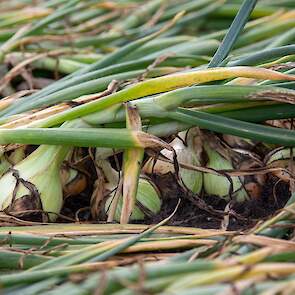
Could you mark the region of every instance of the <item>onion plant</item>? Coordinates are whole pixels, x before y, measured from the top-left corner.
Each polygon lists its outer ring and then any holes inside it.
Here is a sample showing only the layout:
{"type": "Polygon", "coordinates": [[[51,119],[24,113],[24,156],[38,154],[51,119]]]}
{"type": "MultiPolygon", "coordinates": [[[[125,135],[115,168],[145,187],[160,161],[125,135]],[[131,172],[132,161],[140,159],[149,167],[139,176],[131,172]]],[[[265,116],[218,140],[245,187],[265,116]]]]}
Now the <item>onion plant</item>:
{"type": "Polygon", "coordinates": [[[3,294],[132,294],[139,293],[162,294],[228,294],[232,292],[242,294],[254,294],[294,293],[295,258],[293,238],[294,222],[294,159],[295,135],[293,120],[295,115],[294,32],[295,1],[251,0],[170,0],[122,0],[116,1],[78,0],[12,0],[0,4],[0,288],[3,294]]]}

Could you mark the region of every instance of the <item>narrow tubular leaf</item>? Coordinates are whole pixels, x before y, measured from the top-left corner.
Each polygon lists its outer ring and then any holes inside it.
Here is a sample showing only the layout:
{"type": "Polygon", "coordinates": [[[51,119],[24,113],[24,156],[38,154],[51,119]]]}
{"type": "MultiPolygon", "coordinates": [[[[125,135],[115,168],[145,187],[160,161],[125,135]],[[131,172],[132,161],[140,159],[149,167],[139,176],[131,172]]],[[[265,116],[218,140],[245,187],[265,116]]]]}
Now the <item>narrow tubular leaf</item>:
{"type": "Polygon", "coordinates": [[[270,60],[277,58],[283,57],[287,55],[291,55],[295,54],[295,45],[286,45],[288,46],[283,46],[269,49],[263,50],[257,53],[249,54],[249,55],[234,61],[228,63],[229,66],[235,66],[248,65],[246,66],[261,64],[270,60]]]}
{"type": "Polygon", "coordinates": [[[247,138],[264,142],[269,143],[282,145],[289,146],[295,146],[295,131],[286,129],[283,129],[265,126],[246,122],[227,118],[216,115],[194,111],[182,109],[178,109],[177,112],[170,112],[168,115],[169,118],[185,123],[214,131],[237,136],[247,138]]]}
{"type": "Polygon", "coordinates": [[[132,131],[125,129],[102,129],[78,128],[80,129],[72,128],[52,128],[48,129],[44,128],[19,128],[17,129],[1,129],[0,134],[0,144],[18,143],[21,144],[37,144],[62,145],[86,147],[98,147],[121,148],[136,148],[157,147],[161,142],[165,147],[165,143],[156,137],[140,131],[132,131]]]}
{"type": "Polygon", "coordinates": [[[221,44],[208,66],[210,68],[219,66],[228,55],[234,44],[244,27],[246,23],[258,0],[244,0],[244,1],[239,11],[229,29],[224,39],[221,44]]]}

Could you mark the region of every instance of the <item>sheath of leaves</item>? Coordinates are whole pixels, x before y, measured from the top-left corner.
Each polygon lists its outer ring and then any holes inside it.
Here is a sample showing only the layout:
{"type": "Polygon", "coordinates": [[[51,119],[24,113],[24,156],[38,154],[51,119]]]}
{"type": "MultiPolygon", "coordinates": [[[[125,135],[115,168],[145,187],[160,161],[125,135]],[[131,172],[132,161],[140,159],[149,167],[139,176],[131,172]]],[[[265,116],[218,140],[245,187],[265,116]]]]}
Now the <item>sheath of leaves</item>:
{"type": "MultiPolygon", "coordinates": [[[[131,149],[125,149],[123,156],[123,202],[121,214],[120,223],[124,224],[128,223],[130,217],[134,208],[138,186],[138,182],[144,153],[144,149],[140,148],[133,148],[131,149]]],[[[140,131],[142,126],[141,125],[141,120],[138,113],[137,109],[133,108],[128,104],[126,104],[126,128],[136,131],[140,131]]]]}

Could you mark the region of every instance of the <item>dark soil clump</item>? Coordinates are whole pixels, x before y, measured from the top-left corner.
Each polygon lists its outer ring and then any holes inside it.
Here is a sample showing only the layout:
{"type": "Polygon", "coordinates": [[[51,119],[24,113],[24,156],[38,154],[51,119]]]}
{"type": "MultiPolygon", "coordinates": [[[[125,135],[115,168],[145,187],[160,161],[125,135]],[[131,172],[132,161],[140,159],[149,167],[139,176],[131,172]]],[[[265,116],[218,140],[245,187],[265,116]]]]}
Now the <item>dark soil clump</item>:
{"type": "MultiPolygon", "coordinates": [[[[217,214],[225,210],[227,203],[224,199],[216,196],[202,196],[202,200],[209,206],[216,210],[216,214],[208,212],[207,208],[200,208],[186,196],[186,192],[184,192],[172,175],[165,175],[160,177],[156,175],[153,179],[161,190],[164,199],[161,210],[161,213],[156,216],[147,219],[144,223],[157,223],[170,215],[177,205],[179,198],[181,202],[177,211],[170,221],[168,225],[199,227],[199,228],[212,229],[220,228],[223,218],[222,214],[217,214]]],[[[290,196],[289,186],[287,183],[280,181],[275,177],[270,175],[268,177],[261,196],[259,199],[254,199],[241,203],[232,202],[231,210],[233,213],[230,218],[230,222],[228,228],[230,230],[239,230],[246,229],[252,226],[258,221],[272,215],[278,210],[284,207],[290,196]]]]}
{"type": "MultiPolygon", "coordinates": [[[[225,210],[228,202],[219,197],[215,196],[202,195],[198,197],[191,196],[180,186],[175,178],[172,174],[168,174],[160,176],[153,174],[152,179],[160,190],[163,198],[162,207],[160,213],[155,216],[150,216],[140,223],[149,224],[154,224],[159,222],[170,215],[178,204],[179,199],[181,200],[177,212],[171,219],[168,224],[175,226],[187,226],[208,229],[217,229],[221,227],[222,222],[227,214],[225,210]]],[[[268,174],[267,179],[260,198],[241,203],[231,202],[230,216],[228,230],[244,230],[253,226],[259,221],[268,218],[284,206],[290,197],[289,184],[281,181],[276,177],[268,174]]],[[[68,222],[72,220],[87,222],[98,222],[91,218],[90,209],[90,195],[91,189],[86,191],[79,195],[66,199],[62,212],[68,219],[61,216],[58,221],[61,222],[68,222]]]]}

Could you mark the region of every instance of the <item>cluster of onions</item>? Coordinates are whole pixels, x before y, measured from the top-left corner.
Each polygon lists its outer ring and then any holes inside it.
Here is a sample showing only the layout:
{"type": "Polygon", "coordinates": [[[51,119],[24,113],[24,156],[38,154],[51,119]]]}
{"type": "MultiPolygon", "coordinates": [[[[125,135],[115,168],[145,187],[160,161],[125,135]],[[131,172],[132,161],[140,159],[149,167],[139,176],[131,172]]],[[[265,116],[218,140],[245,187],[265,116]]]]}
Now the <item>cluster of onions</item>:
{"type": "MultiPolygon", "coordinates": [[[[206,195],[214,195],[229,201],[231,196],[236,202],[242,202],[250,198],[257,198],[261,194],[261,190],[265,180],[265,176],[254,176],[250,175],[244,176],[231,176],[226,173],[227,170],[247,170],[259,167],[263,165],[262,161],[246,156],[247,152],[239,154],[238,150],[245,149],[245,151],[253,147],[254,143],[248,140],[244,140],[233,136],[225,136],[224,141],[228,142],[228,146],[222,146],[217,138],[214,134],[203,131],[193,128],[188,131],[179,133],[177,137],[170,144],[175,150],[180,167],[179,174],[182,184],[188,189],[195,194],[200,194],[202,190],[206,195]],[[210,169],[205,173],[203,169],[193,169],[201,166],[210,169]],[[219,171],[226,171],[223,173],[219,171]]],[[[161,158],[156,161],[152,158],[149,159],[143,169],[144,173],[163,175],[169,173],[175,173],[174,165],[172,163],[172,153],[168,150],[162,150],[161,154],[171,161],[167,161],[161,158]]]]}
{"type": "MultiPolygon", "coordinates": [[[[25,150],[23,146],[8,155],[2,154],[0,165],[2,176],[0,180],[1,194],[0,198],[1,210],[13,213],[38,210],[48,212],[47,217],[49,221],[54,221],[62,206],[64,198],[71,195],[76,195],[84,191],[87,186],[87,177],[78,170],[71,167],[63,166],[63,162],[70,153],[71,148],[63,146],[50,146],[42,145],[25,158],[25,150]]],[[[197,128],[193,128],[179,134],[170,144],[176,153],[179,166],[177,178],[182,186],[197,195],[204,192],[208,195],[215,195],[228,201],[230,196],[236,201],[241,202],[251,197],[256,197],[260,194],[264,179],[249,181],[249,177],[230,176],[226,174],[226,170],[251,168],[260,164],[248,159],[242,162],[236,151],[222,147],[214,134],[201,131],[197,128]],[[197,169],[205,166],[210,170],[197,169]],[[225,173],[218,172],[224,169],[225,173]]],[[[176,173],[171,150],[162,149],[160,159],[148,158],[142,170],[142,174],[139,179],[135,205],[129,221],[139,221],[159,213],[162,204],[160,190],[147,175],[155,173],[159,175],[170,173],[176,173]]],[[[120,179],[119,172],[112,167],[108,158],[114,153],[112,149],[96,149],[95,161],[96,165],[103,174],[103,182],[97,182],[98,188],[94,193],[101,192],[100,200],[104,200],[103,211],[109,220],[120,221],[123,200],[120,185],[120,179]]],[[[267,164],[274,163],[290,157],[290,150],[285,149],[275,153],[267,160],[267,164]]],[[[252,143],[248,141],[243,142],[233,137],[226,137],[225,140],[232,145],[249,148],[252,143]]]]}

